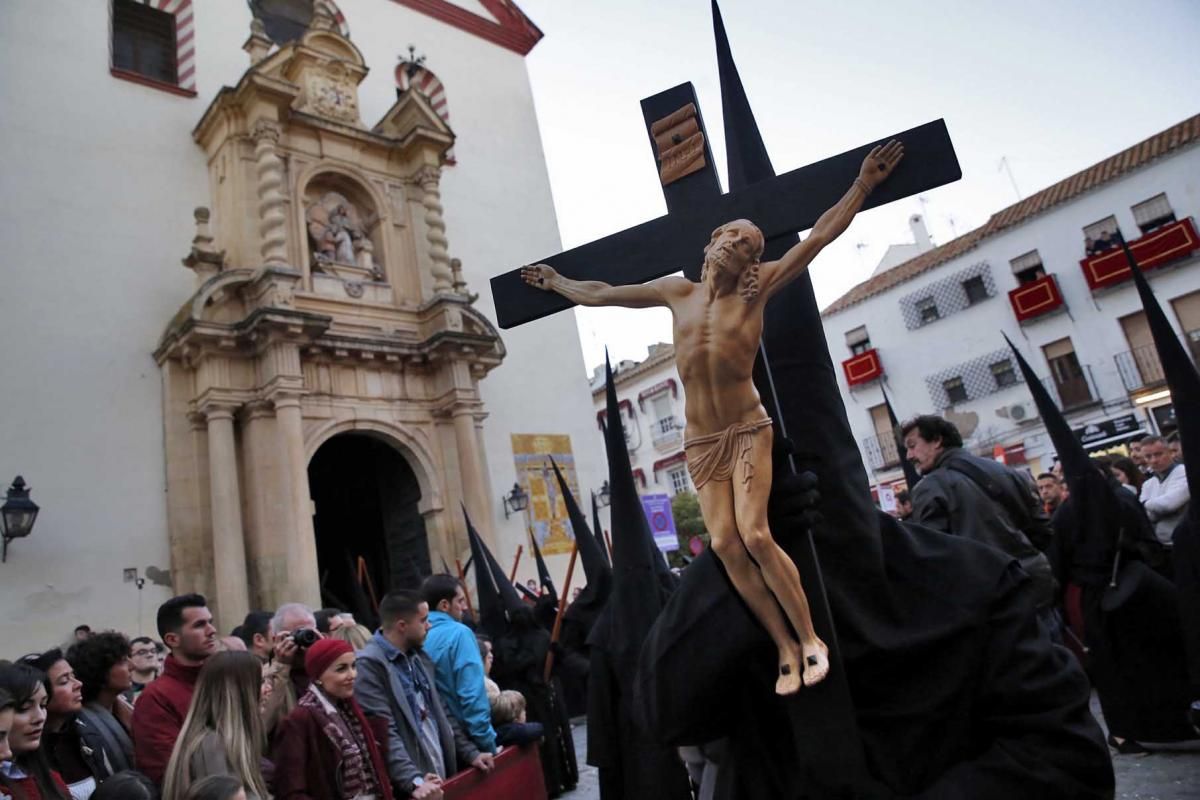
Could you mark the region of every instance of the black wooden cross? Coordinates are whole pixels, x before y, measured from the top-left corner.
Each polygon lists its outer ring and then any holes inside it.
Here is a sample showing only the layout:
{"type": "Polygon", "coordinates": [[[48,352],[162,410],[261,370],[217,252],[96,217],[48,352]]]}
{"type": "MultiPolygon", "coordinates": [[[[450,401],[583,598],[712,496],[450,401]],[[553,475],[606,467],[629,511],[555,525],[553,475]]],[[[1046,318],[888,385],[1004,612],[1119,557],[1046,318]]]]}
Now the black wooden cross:
{"type": "MultiPolygon", "coordinates": [[[[646,126],[663,178],[667,215],[543,260],[568,278],[603,280],[613,285],[644,282],[682,269],[689,279],[698,281],[703,249],[715,227],[738,217],[757,223],[768,242],[764,258],[777,258],[846,192],[870,148],[895,137],[905,145],[905,158],[892,176],[867,199],[864,209],[923,192],[962,177],[944,122],[935,121],[774,178],[731,58],[721,22],[714,6],[732,184],[740,189],[723,195],[692,84],[683,84],[641,101],[646,126]]],[[[878,535],[865,476],[838,392],[808,276],[804,275],[768,305],[763,346],[755,371],[755,383],[772,418],[801,445],[825,454],[821,488],[828,525],[844,533],[859,532],[847,549],[870,561],[871,531],[878,535]],[[773,362],[781,366],[782,383],[773,379],[773,362]]],[[[789,704],[799,769],[813,797],[865,794],[858,785],[867,773],[822,573],[808,532],[783,545],[800,569],[817,631],[830,647],[832,673],[815,691],[807,690],[789,704]]],[[[513,327],[570,307],[565,297],[526,286],[517,269],[491,279],[500,327],[513,327]]],[[[864,591],[858,577],[869,577],[869,568],[857,575],[842,562],[838,578],[857,584],[851,591],[864,591]]]]}
{"type": "MultiPolygon", "coordinates": [[[[664,187],[669,214],[541,260],[566,277],[578,280],[601,280],[614,285],[641,283],[682,270],[691,280],[698,280],[704,249],[715,227],[741,217],[754,222],[768,239],[809,229],[823,212],[835,204],[854,181],[865,155],[875,146],[896,138],[904,144],[905,157],[892,176],[867,198],[863,210],[914,195],[961,178],[961,172],[944,122],[939,119],[729,194],[722,194],[705,133],[705,168],[664,187]]],[[[511,328],[571,307],[573,303],[556,293],[541,291],[522,282],[519,267],[490,279],[500,328],[511,328]]],[[[690,103],[697,107],[693,85],[686,83],[642,101],[647,127],[690,103]]]]}

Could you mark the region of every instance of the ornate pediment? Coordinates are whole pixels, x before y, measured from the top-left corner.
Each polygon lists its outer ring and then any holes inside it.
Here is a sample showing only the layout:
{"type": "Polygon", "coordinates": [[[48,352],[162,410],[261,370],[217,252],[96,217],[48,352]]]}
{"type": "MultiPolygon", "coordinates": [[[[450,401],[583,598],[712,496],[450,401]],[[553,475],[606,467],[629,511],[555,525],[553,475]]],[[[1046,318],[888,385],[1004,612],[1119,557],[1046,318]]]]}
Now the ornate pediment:
{"type": "Polygon", "coordinates": [[[404,145],[419,136],[441,144],[444,149],[448,149],[454,142],[454,133],[432,107],[427,97],[414,89],[410,88],[400,93],[397,100],[374,127],[373,131],[394,140],[404,145]]]}

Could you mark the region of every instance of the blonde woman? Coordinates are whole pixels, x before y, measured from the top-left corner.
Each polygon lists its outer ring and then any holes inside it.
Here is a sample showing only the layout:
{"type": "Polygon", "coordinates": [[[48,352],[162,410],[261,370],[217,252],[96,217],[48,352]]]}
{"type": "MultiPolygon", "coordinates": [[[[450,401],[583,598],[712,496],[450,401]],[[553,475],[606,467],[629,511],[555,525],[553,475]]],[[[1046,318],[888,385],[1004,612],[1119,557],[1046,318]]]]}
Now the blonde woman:
{"type": "Polygon", "coordinates": [[[370,630],[364,626],[355,624],[357,625],[344,625],[332,631],[329,635],[330,638],[336,639],[347,642],[353,648],[355,652],[362,650],[370,639],[372,634],[370,630]]]}
{"type": "Polygon", "coordinates": [[[262,667],[257,657],[247,652],[222,652],[209,657],[200,671],[192,701],[167,767],[162,796],[163,800],[183,800],[192,784],[210,775],[231,775],[242,782],[247,800],[268,800],[269,796],[261,769],[265,740],[259,708],[262,667]]]}

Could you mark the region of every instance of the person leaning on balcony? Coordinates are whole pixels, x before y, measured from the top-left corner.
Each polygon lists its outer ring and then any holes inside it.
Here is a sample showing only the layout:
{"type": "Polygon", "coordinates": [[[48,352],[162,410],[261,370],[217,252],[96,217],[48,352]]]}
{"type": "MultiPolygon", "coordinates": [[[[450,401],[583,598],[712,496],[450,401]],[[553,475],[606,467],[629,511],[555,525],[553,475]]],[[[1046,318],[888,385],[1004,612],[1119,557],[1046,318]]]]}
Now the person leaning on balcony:
{"type": "Polygon", "coordinates": [[[1140,499],[1154,527],[1156,536],[1165,547],[1171,547],[1175,528],[1183,518],[1190,498],[1184,465],[1177,462],[1166,440],[1158,436],[1149,436],[1141,440],[1141,452],[1152,472],[1142,485],[1140,499]]]}

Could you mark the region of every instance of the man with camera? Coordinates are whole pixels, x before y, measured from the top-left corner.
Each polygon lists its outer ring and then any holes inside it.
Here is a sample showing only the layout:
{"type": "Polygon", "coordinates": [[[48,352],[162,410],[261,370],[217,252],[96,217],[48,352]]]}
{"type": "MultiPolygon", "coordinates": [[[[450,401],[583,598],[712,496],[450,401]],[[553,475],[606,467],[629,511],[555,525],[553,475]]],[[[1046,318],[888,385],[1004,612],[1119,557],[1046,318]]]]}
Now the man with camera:
{"type": "Polygon", "coordinates": [[[281,605],[270,622],[270,631],[274,645],[274,657],[263,676],[272,686],[263,713],[265,729],[269,736],[279,722],[294,710],[298,699],[308,688],[310,681],[306,672],[304,657],[308,647],[324,637],[318,632],[314,611],[299,602],[281,605]]]}

